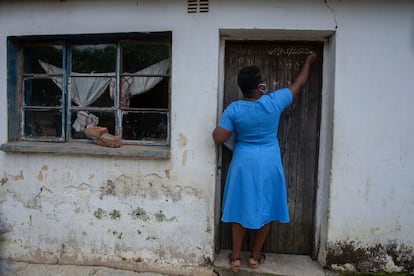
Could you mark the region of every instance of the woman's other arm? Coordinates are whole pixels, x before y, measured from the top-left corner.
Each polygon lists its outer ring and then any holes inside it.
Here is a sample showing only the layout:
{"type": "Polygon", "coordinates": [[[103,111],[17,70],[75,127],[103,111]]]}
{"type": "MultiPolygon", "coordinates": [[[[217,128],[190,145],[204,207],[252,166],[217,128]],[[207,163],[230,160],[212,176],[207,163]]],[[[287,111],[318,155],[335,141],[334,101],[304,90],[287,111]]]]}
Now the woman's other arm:
{"type": "Polygon", "coordinates": [[[232,132],[226,129],[219,126],[217,126],[214,130],[212,134],[214,142],[217,144],[219,144],[223,143],[228,140],[231,135],[232,132]]]}

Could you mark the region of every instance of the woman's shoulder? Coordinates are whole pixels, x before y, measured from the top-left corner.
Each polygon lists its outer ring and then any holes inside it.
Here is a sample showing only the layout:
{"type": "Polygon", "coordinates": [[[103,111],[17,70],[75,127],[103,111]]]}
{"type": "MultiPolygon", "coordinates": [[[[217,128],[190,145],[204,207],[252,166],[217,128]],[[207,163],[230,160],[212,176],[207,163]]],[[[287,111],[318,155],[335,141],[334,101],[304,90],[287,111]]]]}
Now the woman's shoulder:
{"type": "Polygon", "coordinates": [[[232,102],[225,107],[224,110],[225,113],[231,113],[235,112],[238,108],[238,105],[240,104],[236,103],[239,101],[234,101],[232,102]]]}
{"type": "Polygon", "coordinates": [[[236,100],[232,102],[225,108],[234,108],[232,109],[239,107],[237,106],[243,105],[245,101],[241,100],[236,100]]]}
{"type": "Polygon", "coordinates": [[[291,91],[290,92],[289,88],[280,88],[282,89],[278,89],[267,94],[269,96],[272,98],[277,98],[275,99],[283,98],[287,98],[289,99],[293,97],[291,91]]]}
{"type": "Polygon", "coordinates": [[[293,97],[292,93],[291,92],[288,88],[283,88],[274,91],[268,94],[270,99],[277,105],[282,109],[286,108],[286,107],[292,103],[293,97]]]}
{"type": "Polygon", "coordinates": [[[283,88],[277,89],[267,94],[270,95],[277,95],[279,96],[286,93],[290,93],[291,95],[291,90],[290,92],[289,88],[285,87],[283,88]]]}

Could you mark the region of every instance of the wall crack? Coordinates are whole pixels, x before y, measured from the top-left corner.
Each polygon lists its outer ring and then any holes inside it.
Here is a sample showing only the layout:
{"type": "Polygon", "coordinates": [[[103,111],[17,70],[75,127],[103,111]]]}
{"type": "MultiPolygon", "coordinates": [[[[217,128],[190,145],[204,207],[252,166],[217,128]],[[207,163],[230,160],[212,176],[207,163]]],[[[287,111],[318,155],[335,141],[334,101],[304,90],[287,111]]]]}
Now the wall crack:
{"type": "Polygon", "coordinates": [[[327,0],[324,0],[324,2],[325,6],[329,9],[333,17],[335,24],[335,29],[339,28],[338,27],[338,24],[336,16],[336,14],[333,8],[329,5],[327,0]]]}

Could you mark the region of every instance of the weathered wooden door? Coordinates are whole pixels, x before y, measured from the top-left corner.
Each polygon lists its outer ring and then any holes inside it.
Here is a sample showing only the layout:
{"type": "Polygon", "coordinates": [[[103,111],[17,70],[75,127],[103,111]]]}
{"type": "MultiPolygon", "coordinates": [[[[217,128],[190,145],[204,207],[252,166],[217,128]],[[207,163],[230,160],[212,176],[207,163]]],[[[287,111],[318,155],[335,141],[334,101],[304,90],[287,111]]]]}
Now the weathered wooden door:
{"type": "MultiPolygon", "coordinates": [[[[285,173],[290,217],[291,222],[287,224],[272,222],[271,227],[271,232],[264,246],[264,252],[312,255],[314,236],[314,228],[315,194],[317,182],[317,174],[321,96],[322,62],[322,43],[316,42],[259,42],[234,41],[226,43],[225,56],[225,73],[224,106],[243,96],[237,85],[237,75],[239,70],[245,66],[256,65],[260,67],[267,81],[269,91],[287,86],[294,80],[302,66],[305,57],[310,50],[315,51],[319,54],[319,60],[313,65],[310,77],[299,98],[282,114],[278,134],[285,173]]],[[[231,224],[221,223],[220,240],[221,249],[231,248],[231,224]]],[[[231,159],[231,152],[223,146],[222,159],[222,192],[223,190],[228,167],[231,159]]],[[[253,245],[254,231],[247,231],[244,241],[243,250],[250,251],[253,245]]]]}

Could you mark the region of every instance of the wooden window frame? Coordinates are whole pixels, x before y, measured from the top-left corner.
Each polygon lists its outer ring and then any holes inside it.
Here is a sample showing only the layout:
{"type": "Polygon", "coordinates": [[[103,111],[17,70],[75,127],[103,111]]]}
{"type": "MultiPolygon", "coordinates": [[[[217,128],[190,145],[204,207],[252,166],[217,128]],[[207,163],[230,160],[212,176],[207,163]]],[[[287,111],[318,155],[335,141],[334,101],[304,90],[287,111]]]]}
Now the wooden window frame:
{"type": "MultiPolygon", "coordinates": [[[[60,41],[65,44],[70,43],[112,43],[117,45],[117,64],[119,64],[119,53],[121,46],[121,42],[127,41],[136,42],[141,42],[145,41],[169,45],[170,67],[171,65],[171,50],[172,32],[168,32],[112,34],[42,36],[30,36],[8,37],[7,42],[7,75],[8,131],[8,139],[7,143],[1,144],[0,149],[6,152],[51,153],[115,156],[122,156],[137,157],[145,159],[170,159],[170,131],[171,119],[170,112],[171,98],[170,94],[171,88],[171,71],[164,76],[169,78],[168,85],[168,107],[166,108],[149,110],[149,112],[159,112],[167,115],[167,136],[163,142],[149,142],[137,140],[123,140],[123,145],[119,148],[108,148],[94,144],[91,140],[83,139],[71,139],[71,136],[64,136],[63,142],[58,139],[53,139],[49,141],[45,141],[33,139],[23,139],[21,129],[23,124],[21,114],[21,108],[23,99],[21,82],[23,74],[20,72],[22,56],[21,50],[25,44],[32,43],[49,43],[60,41]]],[[[65,117],[75,109],[64,106],[65,117]]],[[[121,116],[122,121],[121,107],[117,106],[118,110],[116,120],[121,116]]],[[[117,83],[118,83],[120,76],[119,66],[116,71],[117,83]]],[[[64,73],[64,83],[68,80],[70,74],[64,73]]],[[[134,108],[136,112],[145,112],[145,109],[134,108]]],[[[117,85],[117,95],[119,92],[119,85],[117,85]]],[[[119,127],[116,134],[120,135],[119,127]]],[[[67,132],[69,128],[61,131],[67,132]]],[[[141,76],[139,75],[129,74],[133,76],[141,76]]]]}

